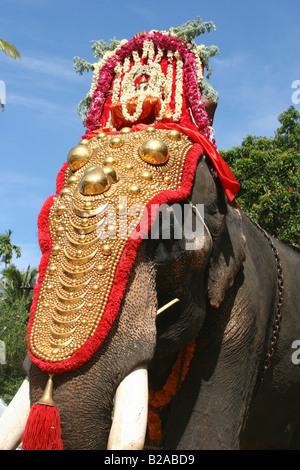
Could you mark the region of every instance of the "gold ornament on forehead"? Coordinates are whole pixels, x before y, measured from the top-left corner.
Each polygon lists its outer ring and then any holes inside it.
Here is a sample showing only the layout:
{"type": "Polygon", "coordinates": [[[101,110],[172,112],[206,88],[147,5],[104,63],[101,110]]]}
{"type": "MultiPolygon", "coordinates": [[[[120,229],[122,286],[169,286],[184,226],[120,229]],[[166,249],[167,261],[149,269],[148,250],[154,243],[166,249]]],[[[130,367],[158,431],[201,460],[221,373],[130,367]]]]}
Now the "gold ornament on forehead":
{"type": "Polygon", "coordinates": [[[30,347],[33,354],[46,361],[55,362],[68,359],[94,335],[101,322],[112,288],[118,264],[131,233],[141,220],[144,209],[133,212],[134,207],[144,208],[153,198],[165,190],[180,188],[186,155],[193,145],[187,136],[149,126],[145,131],[135,132],[126,128],[117,136],[107,136],[103,133],[88,142],[82,142],[70,151],[68,157],[69,165],[65,174],[65,186],[54,200],[49,216],[49,230],[52,242],[52,249],[48,267],[44,277],[30,334],[30,347]],[[76,179],[70,179],[76,173],[76,179]]]}

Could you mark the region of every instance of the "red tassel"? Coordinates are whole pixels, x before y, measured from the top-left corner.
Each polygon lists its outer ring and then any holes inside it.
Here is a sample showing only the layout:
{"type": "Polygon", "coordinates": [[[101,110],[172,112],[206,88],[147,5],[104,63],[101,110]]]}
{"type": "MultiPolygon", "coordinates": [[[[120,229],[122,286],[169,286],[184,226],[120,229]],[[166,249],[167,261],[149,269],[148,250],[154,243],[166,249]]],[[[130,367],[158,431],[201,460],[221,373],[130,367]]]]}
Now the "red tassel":
{"type": "Polygon", "coordinates": [[[32,407],[29,415],[24,433],[22,437],[22,450],[62,450],[63,446],[61,438],[61,429],[59,412],[55,406],[52,406],[40,404],[34,404],[32,407]]]}

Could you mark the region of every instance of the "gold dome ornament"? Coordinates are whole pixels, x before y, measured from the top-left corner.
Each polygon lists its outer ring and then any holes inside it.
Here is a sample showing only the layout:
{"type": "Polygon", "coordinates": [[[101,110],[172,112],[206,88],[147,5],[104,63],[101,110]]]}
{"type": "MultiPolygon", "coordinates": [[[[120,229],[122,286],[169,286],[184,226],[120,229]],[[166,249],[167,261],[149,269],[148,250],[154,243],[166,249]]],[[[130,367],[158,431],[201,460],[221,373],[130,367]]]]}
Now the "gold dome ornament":
{"type": "Polygon", "coordinates": [[[67,181],[67,185],[70,186],[75,183],[77,182],[77,177],[75,175],[71,175],[68,179],[67,181]]]}
{"type": "Polygon", "coordinates": [[[178,130],[174,129],[173,129],[169,131],[168,136],[171,140],[173,140],[177,141],[181,140],[181,134],[178,130]]]}
{"type": "Polygon", "coordinates": [[[128,189],[129,193],[132,195],[136,195],[140,193],[141,191],[141,189],[139,185],[135,184],[131,184],[128,189]]]}
{"type": "Polygon", "coordinates": [[[151,181],[153,180],[153,176],[152,173],[146,170],[145,170],[141,173],[140,177],[144,180],[147,181],[151,181]]]}
{"type": "Polygon", "coordinates": [[[107,256],[111,254],[112,253],[112,249],[111,245],[108,244],[104,244],[101,249],[102,254],[107,256]]]}
{"type": "Polygon", "coordinates": [[[70,150],[67,158],[70,169],[74,172],[75,171],[82,167],[90,158],[93,152],[88,146],[84,145],[77,145],[70,150]]]}
{"type": "Polygon", "coordinates": [[[126,214],[127,212],[127,208],[126,204],[120,203],[116,205],[116,211],[117,215],[122,216],[126,214]]]}
{"type": "Polygon", "coordinates": [[[114,168],[110,166],[105,166],[101,168],[106,175],[108,180],[108,182],[111,184],[115,183],[119,180],[118,179],[116,172],[114,168]]]}
{"type": "Polygon", "coordinates": [[[55,245],[53,246],[51,251],[52,255],[57,256],[59,253],[61,248],[60,245],[55,245]]]}
{"type": "Polygon", "coordinates": [[[59,204],[56,208],[55,211],[58,216],[60,216],[65,212],[66,208],[63,204],[59,204]]]}
{"type": "Polygon", "coordinates": [[[169,158],[169,153],[167,145],[163,141],[159,139],[152,139],[144,142],[138,151],[141,158],[148,163],[155,165],[161,165],[167,162],[169,158]]]}
{"type": "Polygon", "coordinates": [[[107,134],[103,132],[99,132],[96,137],[97,139],[101,139],[101,140],[107,137],[107,134]]]}
{"type": "Polygon", "coordinates": [[[114,156],[107,156],[103,161],[103,165],[112,165],[116,163],[116,160],[114,156]]]}
{"type": "Polygon", "coordinates": [[[97,195],[102,193],[109,189],[110,185],[107,177],[103,170],[96,166],[91,167],[87,168],[79,184],[81,194],[86,195],[97,195]]]}
{"type": "Polygon", "coordinates": [[[106,270],[105,266],[101,264],[97,266],[96,269],[96,273],[101,275],[105,274],[106,270]]]}
{"type": "Polygon", "coordinates": [[[62,197],[66,196],[70,196],[71,195],[71,191],[70,189],[65,187],[66,188],[63,188],[60,192],[60,196],[62,197]]]}
{"type": "Polygon", "coordinates": [[[131,133],[133,132],[131,128],[129,127],[125,127],[123,128],[118,132],[121,134],[126,134],[131,133]]]}
{"type": "Polygon", "coordinates": [[[118,148],[122,146],[124,142],[123,142],[122,138],[116,135],[117,136],[113,136],[110,140],[110,142],[109,144],[111,148],[118,148]]]}

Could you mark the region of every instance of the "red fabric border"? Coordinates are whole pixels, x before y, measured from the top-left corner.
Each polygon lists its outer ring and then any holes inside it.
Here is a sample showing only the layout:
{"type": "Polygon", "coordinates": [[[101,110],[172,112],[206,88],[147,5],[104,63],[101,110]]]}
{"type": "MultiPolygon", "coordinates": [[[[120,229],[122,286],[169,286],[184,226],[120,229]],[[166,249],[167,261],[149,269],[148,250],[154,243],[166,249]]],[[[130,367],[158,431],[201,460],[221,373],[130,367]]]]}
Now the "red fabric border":
{"type": "MultiPolygon", "coordinates": [[[[29,341],[30,333],[34,318],[35,311],[41,287],[48,263],[51,251],[52,244],[48,224],[48,217],[50,209],[52,205],[54,196],[49,197],[44,204],[38,219],[39,237],[39,241],[42,251],[42,256],[38,281],[34,294],[34,299],[32,304],[27,336],[29,353],[32,361],[41,369],[46,372],[61,373],[78,368],[91,358],[104,341],[118,313],[131,269],[135,260],[138,248],[142,240],[142,235],[149,231],[156,214],[150,210],[151,204],[158,204],[157,210],[163,204],[180,202],[189,196],[198,162],[204,151],[203,146],[196,142],[188,153],[186,158],[181,187],[177,190],[168,190],[161,193],[156,196],[148,203],[146,207],[148,211],[148,226],[145,225],[137,227],[137,231],[140,231],[141,236],[136,239],[129,238],[119,263],[116,273],[110,296],[108,300],[107,306],[98,328],[94,336],[89,338],[83,346],[79,349],[68,359],[55,363],[47,362],[33,355],[30,350],[29,341]]],[[[64,175],[67,166],[66,162],[57,176],[57,193],[63,187],[64,175]]]]}

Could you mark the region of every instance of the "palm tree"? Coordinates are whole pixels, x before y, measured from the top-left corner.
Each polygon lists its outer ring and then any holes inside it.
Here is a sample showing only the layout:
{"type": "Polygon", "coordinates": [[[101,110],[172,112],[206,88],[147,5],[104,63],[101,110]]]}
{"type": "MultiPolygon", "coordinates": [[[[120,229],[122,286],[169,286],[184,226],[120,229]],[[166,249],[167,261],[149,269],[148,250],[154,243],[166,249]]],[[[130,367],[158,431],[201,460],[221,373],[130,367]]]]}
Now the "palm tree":
{"type": "Polygon", "coordinates": [[[15,60],[19,58],[21,58],[19,51],[10,43],[2,39],[0,39],[0,50],[4,52],[7,55],[11,57],[15,60]]]}
{"type": "Polygon", "coordinates": [[[0,259],[0,263],[3,260],[5,264],[5,268],[7,268],[7,265],[11,262],[13,254],[14,251],[18,259],[21,255],[21,251],[20,247],[11,244],[11,238],[12,232],[9,228],[4,234],[0,234],[0,258],[2,255],[2,259],[0,259]]]}
{"type": "Polygon", "coordinates": [[[2,299],[6,301],[10,306],[17,300],[24,302],[25,309],[29,309],[32,299],[32,293],[36,280],[38,272],[38,268],[31,268],[29,265],[26,270],[21,271],[17,269],[16,265],[10,264],[2,273],[2,281],[0,281],[0,285],[1,295],[2,299]]]}
{"type": "MultiPolygon", "coordinates": [[[[15,60],[21,58],[19,51],[10,43],[9,42],[2,39],[0,39],[0,51],[2,51],[7,55],[14,59],[15,60]]],[[[0,97],[0,106],[2,110],[3,112],[5,108],[5,107],[0,97]]]]}

